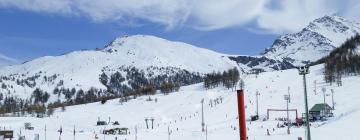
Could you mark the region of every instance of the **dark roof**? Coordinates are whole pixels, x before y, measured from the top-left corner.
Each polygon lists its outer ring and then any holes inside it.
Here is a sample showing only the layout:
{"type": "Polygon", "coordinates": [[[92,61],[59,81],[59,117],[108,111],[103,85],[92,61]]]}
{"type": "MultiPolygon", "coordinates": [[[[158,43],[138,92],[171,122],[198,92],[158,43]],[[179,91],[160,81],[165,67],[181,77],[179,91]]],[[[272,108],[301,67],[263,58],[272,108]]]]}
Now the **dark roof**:
{"type": "Polygon", "coordinates": [[[327,109],[331,109],[331,108],[328,104],[324,103],[326,104],[322,103],[319,103],[321,104],[316,104],[311,108],[309,112],[320,112],[322,110],[327,109]]]}

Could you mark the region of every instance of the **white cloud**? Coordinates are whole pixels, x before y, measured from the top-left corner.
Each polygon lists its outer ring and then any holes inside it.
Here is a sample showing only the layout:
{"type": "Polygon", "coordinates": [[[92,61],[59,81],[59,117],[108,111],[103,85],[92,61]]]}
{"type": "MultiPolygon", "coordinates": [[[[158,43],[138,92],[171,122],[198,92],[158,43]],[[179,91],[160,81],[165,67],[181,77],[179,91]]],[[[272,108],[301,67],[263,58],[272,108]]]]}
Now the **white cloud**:
{"type": "Polygon", "coordinates": [[[184,25],[193,27],[199,29],[209,30],[225,28],[231,26],[238,26],[251,20],[261,12],[267,0],[185,0],[0,0],[0,7],[7,8],[16,8],[24,10],[39,12],[57,13],[60,14],[85,16],[97,22],[110,21],[138,19],[146,20],[164,25],[169,28],[184,25]]]}
{"type": "Polygon", "coordinates": [[[242,25],[252,20],[258,16],[263,10],[265,5],[268,0],[228,0],[224,1],[214,0],[198,0],[195,5],[192,13],[192,17],[196,20],[195,27],[199,29],[211,30],[224,28],[229,27],[242,25]]]}
{"type": "Polygon", "coordinates": [[[173,27],[185,21],[186,21],[188,15],[190,10],[189,6],[191,1],[187,0],[176,0],[172,1],[164,0],[111,0],[77,0],[74,5],[79,11],[92,19],[96,21],[117,20],[126,20],[130,18],[136,18],[148,20],[152,22],[159,23],[165,25],[169,27],[173,27]]]}
{"type": "Polygon", "coordinates": [[[258,26],[261,28],[275,33],[294,32],[298,31],[305,27],[311,21],[327,14],[332,14],[336,12],[336,9],[331,4],[328,0],[282,0],[277,4],[279,4],[277,8],[268,8],[262,12],[257,20],[258,26]]]}
{"type": "Polygon", "coordinates": [[[133,17],[147,20],[165,25],[169,28],[185,24],[190,24],[189,26],[199,29],[206,30],[211,30],[224,28],[226,27],[240,25],[249,21],[261,12],[267,0],[221,0],[223,1],[215,0],[130,0],[132,1],[124,0],[76,0],[77,9],[78,9],[96,21],[113,20],[125,19],[131,17],[133,17]]]}
{"type": "Polygon", "coordinates": [[[72,10],[71,9],[71,1],[69,0],[0,0],[0,7],[5,7],[5,8],[9,7],[13,7],[18,8],[24,10],[39,12],[55,13],[66,14],[74,14],[72,10]]]}
{"type": "Polygon", "coordinates": [[[19,63],[19,61],[15,59],[8,57],[4,55],[0,54],[0,67],[7,66],[5,65],[10,65],[19,63]]]}
{"type": "Polygon", "coordinates": [[[359,0],[267,0],[0,0],[0,8],[15,8],[28,11],[41,12],[71,16],[84,16],[96,22],[118,22],[131,23],[139,19],[148,21],[163,25],[168,29],[184,26],[202,30],[213,30],[239,26],[243,26],[248,23],[255,23],[258,31],[264,30],[267,32],[275,33],[292,32],[298,31],[309,23],[313,19],[329,14],[340,12],[340,15],[360,19],[357,9],[360,8],[359,0]],[[339,3],[346,8],[339,10],[339,3]]]}
{"type": "Polygon", "coordinates": [[[0,60],[3,60],[13,62],[17,62],[19,61],[13,58],[8,57],[4,55],[0,54],[0,60]]]}

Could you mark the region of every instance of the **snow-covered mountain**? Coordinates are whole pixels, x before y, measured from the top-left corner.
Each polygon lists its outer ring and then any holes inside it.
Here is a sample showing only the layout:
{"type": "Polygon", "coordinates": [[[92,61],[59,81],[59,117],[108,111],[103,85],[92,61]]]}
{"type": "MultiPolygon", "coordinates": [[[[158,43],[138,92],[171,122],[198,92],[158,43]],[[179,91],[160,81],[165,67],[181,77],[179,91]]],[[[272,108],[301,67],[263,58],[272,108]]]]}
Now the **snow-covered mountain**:
{"type": "Polygon", "coordinates": [[[316,19],[308,24],[309,25],[304,28],[299,32],[290,34],[286,34],[281,36],[275,40],[271,47],[268,48],[258,56],[229,56],[229,58],[235,61],[240,64],[250,67],[252,72],[261,71],[270,71],[293,68],[300,65],[304,65],[309,63],[314,62],[327,55],[334,49],[338,47],[348,39],[355,35],[360,33],[360,23],[353,21],[351,21],[335,15],[326,16],[316,19]]]}
{"type": "Polygon", "coordinates": [[[18,61],[14,59],[1,54],[0,55],[0,67],[8,66],[11,65],[19,63],[18,62],[18,61]]]}
{"type": "Polygon", "coordinates": [[[179,42],[174,42],[152,36],[142,35],[135,35],[118,38],[113,41],[104,48],[99,50],[77,51],[60,56],[49,56],[43,57],[18,65],[5,67],[0,69],[1,80],[0,84],[7,88],[1,88],[0,92],[5,93],[11,93],[14,95],[29,97],[36,88],[52,93],[55,88],[73,88],[87,90],[91,88],[106,89],[105,85],[99,81],[99,76],[103,73],[109,77],[118,71],[121,75],[119,79],[125,78],[121,84],[131,87],[131,81],[136,81],[130,77],[149,78],[161,78],[165,79],[174,76],[187,76],[200,75],[217,71],[222,71],[237,67],[236,63],[220,53],[179,42]]]}
{"type": "Polygon", "coordinates": [[[121,64],[133,65],[139,68],[146,68],[151,66],[164,67],[168,67],[168,66],[181,68],[194,72],[209,73],[214,71],[218,71],[226,70],[230,67],[234,67],[234,63],[232,62],[222,54],[209,50],[201,48],[196,47],[185,43],[179,42],[173,42],[163,39],[152,36],[140,35],[125,37],[116,39],[112,42],[102,51],[113,56],[123,56],[116,59],[121,59],[121,64]]]}
{"type": "Polygon", "coordinates": [[[330,16],[325,16],[317,19],[313,21],[306,27],[301,31],[297,33],[289,34],[284,35],[275,40],[273,44],[270,48],[266,49],[263,55],[268,58],[278,60],[287,59],[292,60],[294,65],[300,65],[304,64],[308,62],[313,62],[329,54],[333,49],[338,47],[348,39],[356,34],[360,33],[360,23],[348,20],[338,16],[334,15],[330,16]]]}

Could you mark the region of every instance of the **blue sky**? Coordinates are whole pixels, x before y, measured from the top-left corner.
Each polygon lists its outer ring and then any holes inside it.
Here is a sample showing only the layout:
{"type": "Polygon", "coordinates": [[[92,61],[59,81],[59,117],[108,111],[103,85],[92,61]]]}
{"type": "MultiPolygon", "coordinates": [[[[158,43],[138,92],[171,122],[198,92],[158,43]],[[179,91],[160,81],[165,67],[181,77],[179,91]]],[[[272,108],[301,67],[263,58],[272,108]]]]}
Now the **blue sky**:
{"type": "Polygon", "coordinates": [[[0,0],[0,53],[19,60],[24,61],[47,55],[59,55],[76,50],[101,48],[113,39],[124,35],[145,34],[158,36],[169,40],[180,41],[228,54],[246,54],[251,55],[258,54],[266,48],[271,46],[272,42],[281,34],[295,32],[307,25],[310,21],[323,15],[336,13],[352,19],[359,19],[357,11],[346,9],[360,8],[359,2],[352,0],[347,0],[340,5],[338,0],[320,0],[315,2],[311,0],[287,0],[274,2],[270,0],[225,0],[220,2],[213,0],[204,1],[184,0],[163,1],[157,0],[138,0],[130,1],[120,0],[116,1],[112,0],[97,1],[71,0],[0,0]]]}
{"type": "Polygon", "coordinates": [[[96,23],[81,17],[65,17],[14,10],[3,10],[0,10],[0,15],[4,20],[0,24],[0,41],[1,47],[0,51],[2,54],[22,60],[28,60],[37,57],[47,55],[58,55],[75,50],[101,48],[115,38],[125,35],[144,34],[148,34],[158,36],[166,39],[185,42],[191,44],[202,47],[225,53],[234,54],[257,54],[266,47],[270,46],[277,35],[269,34],[256,34],[242,28],[236,28],[222,29],[214,31],[200,31],[185,27],[176,29],[168,30],[164,29],[164,26],[149,22],[143,21],[141,26],[135,27],[124,25],[114,22],[110,22],[96,23]]]}

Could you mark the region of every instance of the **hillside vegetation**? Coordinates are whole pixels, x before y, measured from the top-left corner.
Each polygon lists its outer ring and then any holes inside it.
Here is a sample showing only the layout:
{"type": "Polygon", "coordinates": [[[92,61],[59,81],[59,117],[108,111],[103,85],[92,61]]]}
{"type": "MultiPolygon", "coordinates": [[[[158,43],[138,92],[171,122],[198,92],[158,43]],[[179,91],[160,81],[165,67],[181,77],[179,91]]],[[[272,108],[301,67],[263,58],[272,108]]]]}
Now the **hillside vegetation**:
{"type": "Polygon", "coordinates": [[[360,35],[358,34],[353,37],[349,39],[338,48],[334,49],[329,55],[319,60],[317,63],[324,63],[325,65],[324,76],[325,80],[327,83],[331,83],[336,82],[339,86],[343,84],[342,83],[341,80],[342,76],[355,75],[359,75],[360,73],[360,57],[359,53],[360,39],[360,35]]]}

